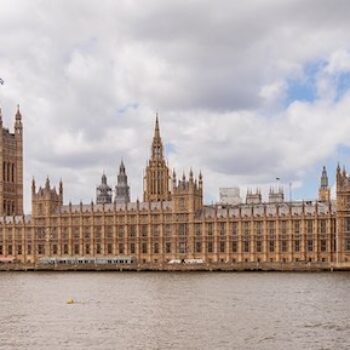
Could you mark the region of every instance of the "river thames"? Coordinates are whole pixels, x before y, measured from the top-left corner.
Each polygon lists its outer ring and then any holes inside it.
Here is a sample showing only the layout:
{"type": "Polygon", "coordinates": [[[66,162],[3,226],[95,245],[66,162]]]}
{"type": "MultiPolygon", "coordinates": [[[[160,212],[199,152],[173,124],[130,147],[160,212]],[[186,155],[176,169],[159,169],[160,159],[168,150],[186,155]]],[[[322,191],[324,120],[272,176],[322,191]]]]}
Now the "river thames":
{"type": "Polygon", "coordinates": [[[180,349],[350,349],[350,272],[327,273],[154,273],[72,272],[41,272],[37,273],[3,272],[0,276],[0,349],[180,349]],[[66,304],[70,296],[76,302],[72,305],[66,304]]]}

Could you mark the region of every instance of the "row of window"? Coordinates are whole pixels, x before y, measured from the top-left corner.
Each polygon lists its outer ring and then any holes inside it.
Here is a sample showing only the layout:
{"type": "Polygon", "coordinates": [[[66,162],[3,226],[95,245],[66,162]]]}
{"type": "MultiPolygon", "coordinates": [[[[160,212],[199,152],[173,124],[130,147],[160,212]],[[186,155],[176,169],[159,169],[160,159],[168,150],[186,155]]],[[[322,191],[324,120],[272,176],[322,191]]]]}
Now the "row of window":
{"type": "Polygon", "coordinates": [[[15,164],[10,162],[3,162],[3,181],[6,182],[10,182],[14,183],[15,181],[15,164]]]}
{"type": "MultiPolygon", "coordinates": [[[[239,245],[237,241],[233,241],[228,244],[224,241],[220,241],[217,248],[217,253],[226,253],[230,252],[235,253],[252,253],[254,251],[258,253],[263,253],[265,248],[265,252],[274,253],[279,248],[280,252],[287,253],[292,248],[293,252],[297,253],[301,251],[302,243],[299,239],[293,242],[285,241],[278,242],[276,241],[267,241],[265,247],[262,241],[257,241],[255,245],[251,242],[247,241],[242,241],[239,249],[239,245]]],[[[90,244],[79,245],[81,244],[74,244],[72,248],[74,254],[79,255],[102,254],[102,244],[95,244],[95,251],[92,250],[93,246],[90,244]]],[[[148,242],[141,242],[140,249],[142,254],[149,254],[147,253],[159,254],[161,250],[160,243],[156,242],[151,245],[151,252],[148,242]]],[[[206,244],[197,241],[195,244],[195,253],[214,253],[214,242],[208,242],[206,244]]],[[[128,252],[125,251],[125,244],[121,243],[116,246],[119,254],[136,254],[137,247],[136,243],[128,243],[128,252]]],[[[188,252],[188,246],[187,242],[180,242],[176,245],[178,253],[184,253],[188,252]]],[[[315,251],[315,242],[312,240],[306,240],[305,250],[310,253],[315,251]]],[[[327,240],[319,240],[319,252],[327,252],[327,240]]],[[[174,245],[170,242],[165,242],[164,249],[164,253],[173,253],[172,248],[174,245]]],[[[37,254],[42,255],[47,253],[44,244],[37,244],[37,254]]],[[[106,244],[106,254],[114,254],[113,249],[113,243],[106,244]]],[[[51,253],[55,255],[58,254],[58,245],[54,243],[51,247],[51,253]]],[[[63,254],[70,254],[69,246],[66,242],[62,248],[63,254]]],[[[23,248],[20,243],[17,247],[17,255],[23,255],[23,248]]],[[[7,246],[7,255],[13,255],[13,248],[11,244],[7,246]]],[[[350,240],[345,240],[345,249],[350,252],[350,240]]],[[[32,255],[32,245],[27,245],[27,255],[32,255]]],[[[4,254],[3,245],[0,245],[0,255],[4,254]]]]}
{"type": "MultiPolygon", "coordinates": [[[[286,221],[282,221],[278,231],[276,228],[276,222],[269,222],[265,233],[263,228],[263,222],[255,222],[253,228],[250,222],[243,222],[241,234],[244,235],[249,235],[254,234],[258,236],[263,234],[274,235],[287,235],[288,233],[301,234],[300,223],[299,221],[294,221],[292,233],[287,229],[287,225],[283,225],[286,221]]],[[[230,232],[226,232],[226,223],[218,223],[217,234],[221,236],[228,235],[237,236],[239,233],[239,222],[229,223],[230,232]]],[[[139,233],[141,237],[154,236],[160,236],[161,230],[161,225],[150,225],[150,230],[148,225],[139,225],[139,233]]],[[[129,225],[127,231],[125,225],[118,225],[116,228],[116,232],[120,239],[125,236],[126,232],[129,237],[137,237],[137,225],[129,225]]],[[[185,236],[189,234],[189,224],[177,224],[175,227],[175,234],[181,236],[185,236]]],[[[323,234],[328,234],[335,231],[333,230],[327,230],[326,220],[320,220],[318,233],[323,234]]],[[[310,235],[314,234],[314,222],[308,219],[307,223],[305,233],[310,235]]],[[[46,227],[36,229],[36,236],[38,240],[46,238],[46,227]]],[[[169,224],[164,224],[164,236],[171,236],[173,232],[173,225],[169,224]]],[[[105,226],[105,237],[112,239],[114,234],[113,230],[113,226],[105,226]]],[[[214,223],[206,223],[206,234],[209,236],[214,235],[214,223]]],[[[102,226],[95,226],[94,229],[95,239],[102,238],[102,226]]],[[[200,237],[203,233],[202,224],[195,224],[195,235],[200,237]]],[[[73,237],[80,237],[80,227],[74,226],[71,228],[73,237]]],[[[87,238],[91,236],[91,228],[87,227],[83,227],[84,232],[83,236],[87,238]]],[[[69,227],[62,227],[62,234],[63,238],[68,238],[69,234],[69,227]]],[[[58,232],[57,228],[51,228],[50,237],[58,236],[58,232]]]]}
{"type": "Polygon", "coordinates": [[[3,203],[3,210],[4,214],[9,216],[15,214],[16,212],[15,205],[15,201],[11,200],[4,200],[3,203]]]}

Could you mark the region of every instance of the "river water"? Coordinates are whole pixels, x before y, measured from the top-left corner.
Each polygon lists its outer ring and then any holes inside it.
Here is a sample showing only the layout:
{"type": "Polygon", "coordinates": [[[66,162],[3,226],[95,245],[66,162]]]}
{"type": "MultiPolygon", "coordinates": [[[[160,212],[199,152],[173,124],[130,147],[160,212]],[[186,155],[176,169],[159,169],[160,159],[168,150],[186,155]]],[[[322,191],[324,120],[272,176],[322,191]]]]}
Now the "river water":
{"type": "Polygon", "coordinates": [[[215,273],[87,272],[2,272],[0,276],[0,349],[104,349],[314,349],[350,349],[350,272],[332,273],[215,273]],[[76,302],[71,305],[65,303],[70,296],[76,302]]]}

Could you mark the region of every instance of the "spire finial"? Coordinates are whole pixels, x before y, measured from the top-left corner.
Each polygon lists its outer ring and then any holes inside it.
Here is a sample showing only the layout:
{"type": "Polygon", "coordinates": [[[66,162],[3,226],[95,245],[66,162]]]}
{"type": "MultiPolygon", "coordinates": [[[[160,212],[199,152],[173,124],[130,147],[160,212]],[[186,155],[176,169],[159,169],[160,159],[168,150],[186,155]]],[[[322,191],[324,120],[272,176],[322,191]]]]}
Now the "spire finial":
{"type": "Polygon", "coordinates": [[[336,172],[338,177],[339,176],[341,175],[341,169],[340,164],[338,161],[336,172]]]}
{"type": "Polygon", "coordinates": [[[60,178],[59,187],[59,193],[62,194],[63,194],[63,183],[62,178],[60,178]]]}
{"type": "Polygon", "coordinates": [[[103,169],[103,173],[102,177],[101,181],[102,179],[102,184],[107,184],[107,178],[103,169]]]}
{"type": "Polygon", "coordinates": [[[192,168],[190,168],[189,179],[191,181],[193,181],[193,172],[192,168]]]}
{"type": "Polygon", "coordinates": [[[22,117],[20,110],[20,106],[21,105],[17,104],[17,111],[15,117],[16,117],[16,121],[20,121],[22,117]]]}
{"type": "Polygon", "coordinates": [[[156,112],[156,116],[155,129],[155,137],[160,138],[160,134],[159,121],[158,112],[156,112]]]}
{"type": "Polygon", "coordinates": [[[36,187],[35,179],[33,175],[32,182],[32,193],[35,193],[36,187]]]}
{"type": "Polygon", "coordinates": [[[46,189],[50,189],[50,180],[48,174],[47,176],[45,186],[46,189]]]}
{"type": "Polygon", "coordinates": [[[120,167],[120,173],[125,173],[125,166],[123,161],[123,157],[121,160],[120,167]]]}

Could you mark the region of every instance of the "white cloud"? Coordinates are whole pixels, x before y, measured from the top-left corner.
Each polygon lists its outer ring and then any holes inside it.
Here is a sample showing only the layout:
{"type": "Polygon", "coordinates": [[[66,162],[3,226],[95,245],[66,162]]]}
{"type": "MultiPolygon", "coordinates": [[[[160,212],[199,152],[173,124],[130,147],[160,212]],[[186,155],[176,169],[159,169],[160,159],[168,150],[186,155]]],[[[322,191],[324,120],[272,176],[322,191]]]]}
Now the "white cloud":
{"type": "Polygon", "coordinates": [[[350,71],[350,52],[346,50],[342,49],[334,52],[330,55],[329,61],[326,67],[325,66],[325,71],[330,74],[341,73],[350,71]]]}
{"type": "Polygon", "coordinates": [[[176,150],[169,154],[170,165],[179,170],[192,168],[203,171],[208,198],[216,198],[219,186],[266,184],[278,175],[289,181],[301,183],[311,168],[334,156],[338,145],[348,145],[350,100],[346,92],[337,100],[337,75],[349,71],[350,2],[319,1],[317,7],[312,1],[256,1],[244,2],[178,1],[174,2],[150,1],[146,5],[136,1],[104,1],[97,4],[93,1],[50,2],[12,0],[2,1],[0,15],[0,75],[6,82],[0,89],[0,98],[7,125],[12,123],[16,104],[21,103],[25,129],[25,158],[26,202],[28,211],[30,179],[33,175],[42,181],[48,173],[57,181],[62,176],[65,183],[65,197],[74,201],[92,199],[103,168],[109,176],[110,183],[115,181],[117,166],[122,156],[125,160],[134,198],[142,194],[142,172],[149,153],[155,110],[160,112],[163,139],[176,150]],[[289,107],[283,104],[290,79],[306,80],[304,66],[314,62],[325,62],[316,75],[317,99],[309,102],[294,101],[289,107]]]}

